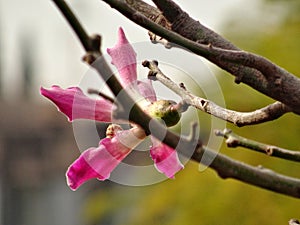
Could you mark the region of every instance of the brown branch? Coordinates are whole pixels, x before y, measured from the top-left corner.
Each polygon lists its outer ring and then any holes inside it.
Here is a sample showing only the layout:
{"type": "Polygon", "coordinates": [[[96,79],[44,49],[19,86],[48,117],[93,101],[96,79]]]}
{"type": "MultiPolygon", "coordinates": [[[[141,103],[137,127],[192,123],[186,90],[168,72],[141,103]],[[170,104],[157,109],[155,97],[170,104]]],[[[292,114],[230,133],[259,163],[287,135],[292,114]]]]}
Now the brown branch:
{"type": "Polygon", "coordinates": [[[156,5],[161,12],[165,17],[165,19],[169,21],[172,25],[171,24],[171,29],[177,33],[188,39],[199,43],[206,44],[213,44],[213,45],[224,49],[239,50],[239,48],[234,45],[230,42],[212,30],[202,25],[200,22],[193,19],[185,12],[174,2],[169,0],[152,0],[156,5]]]}
{"type": "Polygon", "coordinates": [[[85,30],[82,25],[65,1],[57,0],[52,0],[55,4],[60,10],[60,11],[66,19],[69,24],[72,28],[76,35],[80,41],[80,42],[86,51],[88,51],[99,50],[100,48],[101,40],[100,42],[101,38],[100,36],[88,36],[87,32],[85,30]]]}
{"type": "Polygon", "coordinates": [[[189,92],[183,84],[178,85],[172,81],[169,77],[162,73],[158,66],[158,61],[144,61],[142,64],[150,69],[148,77],[153,80],[158,80],[163,84],[181,97],[187,104],[221,119],[229,122],[241,127],[241,126],[257,124],[277,119],[281,116],[290,111],[288,107],[278,101],[261,109],[256,110],[252,112],[239,112],[227,109],[220,106],[209,100],[196,96],[189,92]]]}
{"type": "Polygon", "coordinates": [[[172,28],[173,32],[159,25],[145,17],[142,13],[130,7],[122,1],[118,0],[103,0],[131,20],[154,33],[172,42],[188,49],[195,53],[204,57],[235,76],[237,83],[242,82],[263,93],[268,96],[273,98],[283,103],[291,108],[293,112],[300,114],[300,79],[265,59],[254,54],[237,51],[238,48],[214,32],[210,30],[191,18],[170,0],[165,0],[155,1],[159,8],[162,10],[168,21],[181,21],[179,26],[172,24],[172,28]],[[176,13],[177,17],[167,17],[173,9],[176,13]],[[253,57],[248,60],[247,55],[253,57]],[[178,15],[182,14],[182,18],[178,15]],[[167,7],[162,6],[167,5],[167,7]]]}
{"type": "Polygon", "coordinates": [[[192,159],[203,164],[208,166],[216,171],[221,178],[231,178],[239,180],[244,182],[250,184],[267,189],[280,193],[284,193],[287,195],[296,197],[300,199],[300,180],[295,178],[288,177],[277,173],[271,170],[260,167],[262,166],[254,167],[246,164],[232,159],[226,156],[204,148],[203,150],[197,148],[193,154],[192,159]],[[210,164],[211,160],[213,162],[210,164]]]}
{"type": "Polygon", "coordinates": [[[128,5],[132,8],[138,12],[142,14],[149,19],[153,21],[155,21],[161,14],[162,16],[162,12],[158,9],[157,8],[152,6],[141,0],[125,0],[128,5]]]}
{"type": "Polygon", "coordinates": [[[241,147],[252,150],[272,156],[284,159],[293,161],[300,162],[300,152],[298,151],[294,151],[281,148],[254,141],[240,136],[234,133],[231,130],[227,129],[222,130],[224,131],[219,130],[215,131],[216,136],[221,136],[225,138],[227,146],[232,148],[241,147]]]}
{"type": "MultiPolygon", "coordinates": [[[[155,120],[153,120],[139,108],[126,92],[121,92],[122,88],[120,84],[113,74],[107,63],[104,59],[104,57],[96,58],[101,54],[100,50],[95,50],[97,51],[88,52],[84,58],[99,74],[105,81],[115,96],[118,96],[117,102],[122,106],[123,110],[131,110],[129,115],[129,119],[143,128],[147,134],[151,134],[152,135],[183,154],[189,157],[192,151],[193,152],[192,157],[193,160],[204,164],[215,170],[222,178],[232,178],[260,187],[280,193],[295,197],[300,198],[300,180],[278,174],[269,170],[251,166],[245,164],[234,160],[228,157],[205,148],[199,140],[190,140],[190,138],[181,137],[167,130],[162,124],[155,120]],[[128,109],[128,105],[134,106],[130,109],[128,109]]],[[[58,6],[61,11],[66,10],[66,5],[63,7],[58,6]]],[[[65,18],[69,20],[70,16],[65,18]]],[[[64,0],[56,0],[60,2],[64,0]]],[[[77,31],[72,27],[75,32],[77,31]]]]}

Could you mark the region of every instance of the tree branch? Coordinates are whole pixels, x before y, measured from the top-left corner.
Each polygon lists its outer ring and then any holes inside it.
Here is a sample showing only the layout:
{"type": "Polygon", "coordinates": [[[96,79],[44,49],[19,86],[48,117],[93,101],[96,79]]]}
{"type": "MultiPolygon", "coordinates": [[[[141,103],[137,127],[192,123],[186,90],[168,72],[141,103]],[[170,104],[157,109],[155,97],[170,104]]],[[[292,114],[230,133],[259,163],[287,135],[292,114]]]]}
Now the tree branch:
{"type": "MultiPolygon", "coordinates": [[[[194,161],[201,162],[213,169],[223,178],[233,178],[260,187],[280,193],[295,197],[300,198],[300,180],[281,175],[271,171],[257,167],[253,167],[231,159],[223,155],[210,150],[203,147],[202,143],[198,140],[190,140],[190,138],[181,137],[169,131],[161,124],[157,120],[153,120],[139,108],[126,92],[120,92],[121,85],[115,77],[107,63],[103,57],[95,58],[102,54],[99,49],[88,53],[84,58],[99,74],[105,81],[115,96],[119,96],[117,100],[121,107],[125,110],[129,104],[134,106],[132,108],[126,110],[131,110],[129,119],[143,128],[147,134],[150,134],[157,138],[186,156],[193,152],[192,158],[194,161]]],[[[59,9],[64,12],[65,8],[58,5],[59,9]]],[[[71,22],[70,23],[75,32],[78,32],[74,28],[71,22]]],[[[67,21],[72,17],[66,17],[67,21]]],[[[64,0],[56,0],[60,1],[64,0]]]]}
{"type": "Polygon", "coordinates": [[[161,14],[162,16],[162,12],[158,9],[157,8],[152,6],[141,0],[125,0],[128,5],[138,12],[142,14],[148,18],[149,19],[153,21],[155,21],[161,14]]]}
{"type": "Polygon", "coordinates": [[[221,178],[231,178],[239,180],[244,182],[250,184],[280,193],[295,197],[300,198],[300,180],[298,179],[285,176],[268,169],[264,168],[260,166],[256,167],[251,166],[241,162],[231,159],[223,154],[219,154],[215,152],[208,149],[204,148],[205,153],[201,153],[203,150],[196,149],[192,159],[203,164],[208,166],[216,171],[221,178]],[[211,164],[208,163],[213,160],[211,164]]]}
{"type": "MultiPolygon", "coordinates": [[[[197,33],[204,33],[202,24],[201,29],[197,26],[201,23],[194,20],[184,13],[183,17],[185,18],[184,23],[181,20],[181,25],[175,30],[178,34],[159,25],[147,18],[141,13],[132,8],[124,2],[120,0],[102,0],[134,22],[169,41],[177,44],[188,49],[197,54],[206,58],[220,67],[225,70],[236,76],[236,82],[242,82],[263,93],[268,96],[273,98],[285,104],[291,108],[293,112],[300,114],[300,79],[260,56],[253,54],[240,51],[236,47],[220,36],[206,28],[205,31],[205,41],[198,39],[193,40],[192,35],[187,38],[183,37],[185,35],[179,32],[186,29],[191,30],[197,30],[197,33]],[[244,59],[245,54],[253,57],[250,61],[244,59]],[[255,62],[252,69],[250,66],[253,58],[255,62]],[[263,69],[264,74],[257,69],[263,69]],[[269,74],[270,71],[275,71],[276,73],[269,74]],[[209,45],[199,44],[201,43],[205,43],[209,45]],[[234,50],[226,50],[226,48],[232,49],[234,50]],[[186,27],[188,23],[189,27],[187,29],[186,27]],[[246,65],[238,65],[243,63],[246,65]],[[221,48],[211,47],[216,46],[221,48]]],[[[165,0],[161,0],[160,2],[166,2],[165,0]]],[[[170,17],[166,19],[172,21],[170,17]]],[[[169,0],[168,2],[173,2],[169,0]]]]}
{"type": "Polygon", "coordinates": [[[144,61],[142,66],[148,67],[150,70],[148,75],[149,79],[156,80],[160,81],[163,84],[181,97],[187,104],[221,119],[234,124],[240,127],[242,126],[249,125],[257,124],[277,119],[281,116],[290,111],[288,107],[278,101],[261,109],[256,110],[252,112],[240,112],[229,110],[218,105],[208,100],[194,95],[187,90],[183,83],[179,85],[176,84],[159,69],[157,61],[144,61]]]}
{"type": "Polygon", "coordinates": [[[221,136],[225,138],[227,146],[233,148],[240,147],[238,146],[242,147],[272,156],[292,161],[300,162],[300,152],[285,149],[274,146],[269,145],[251,140],[240,136],[234,133],[231,130],[227,129],[222,130],[224,131],[218,130],[216,130],[215,133],[217,136],[221,136]]]}
{"type": "Polygon", "coordinates": [[[65,18],[74,31],[78,38],[79,38],[80,42],[86,51],[88,51],[99,50],[100,48],[99,41],[101,44],[100,40],[100,36],[94,36],[90,37],[85,30],[75,15],[69,7],[65,1],[57,0],[53,0],[53,1],[65,18]]]}

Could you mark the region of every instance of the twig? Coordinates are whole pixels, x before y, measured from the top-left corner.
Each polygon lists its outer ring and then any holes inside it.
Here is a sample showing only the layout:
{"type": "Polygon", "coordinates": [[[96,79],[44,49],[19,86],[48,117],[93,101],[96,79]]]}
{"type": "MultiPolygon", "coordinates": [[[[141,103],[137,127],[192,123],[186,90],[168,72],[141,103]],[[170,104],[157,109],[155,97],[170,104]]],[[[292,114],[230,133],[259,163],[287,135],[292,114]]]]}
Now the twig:
{"type": "MultiPolygon", "coordinates": [[[[162,124],[155,120],[154,121],[138,107],[135,104],[126,92],[122,92],[118,97],[118,101],[125,110],[128,105],[133,104],[129,119],[142,127],[148,135],[152,130],[156,131],[150,134],[187,156],[192,152],[193,152],[192,158],[194,161],[201,162],[213,169],[223,178],[233,178],[260,187],[280,193],[295,197],[300,198],[300,180],[278,174],[269,170],[262,169],[258,167],[253,167],[234,160],[228,157],[205,148],[199,140],[191,140],[188,138],[181,137],[167,130],[162,124]],[[151,122],[151,129],[150,128],[150,120],[151,122]]],[[[107,82],[107,84],[115,96],[120,93],[118,80],[116,80],[105,60],[101,57],[102,60],[96,60],[94,52],[92,52],[86,55],[85,60],[93,64],[91,64],[107,82]],[[114,80],[118,83],[116,87],[113,83],[114,80]]],[[[65,10],[64,8],[60,8],[61,11],[65,10]]],[[[67,21],[71,17],[66,17],[67,21]]],[[[97,56],[100,53],[98,49],[97,56]]]]}
{"type": "Polygon", "coordinates": [[[197,54],[206,58],[222,68],[236,76],[237,82],[243,82],[255,89],[285,104],[291,108],[293,112],[300,114],[300,79],[272,63],[268,60],[262,57],[250,53],[246,53],[242,51],[230,50],[223,49],[212,47],[212,43],[214,40],[207,45],[197,43],[182,36],[159,25],[147,18],[142,14],[132,8],[123,1],[119,0],[102,0],[131,20],[136,23],[159,36],[188,49],[197,54]],[[248,66],[242,68],[236,63],[243,63],[246,65],[250,65],[254,57],[255,62],[253,66],[254,70],[248,66]],[[250,61],[244,59],[245,54],[253,57],[250,61]],[[263,74],[263,73],[270,71],[276,71],[275,74],[263,74]],[[256,67],[259,69],[264,69],[262,74],[256,67]],[[235,64],[226,64],[229,62],[235,62],[235,64]],[[262,62],[258,60],[263,59],[262,62]]]}
{"type": "Polygon", "coordinates": [[[218,130],[216,130],[215,133],[217,136],[221,136],[225,138],[227,146],[233,148],[238,147],[242,147],[272,156],[292,161],[300,162],[300,152],[296,151],[289,150],[269,145],[251,140],[240,136],[234,133],[231,130],[227,129],[222,130],[224,131],[218,130]]]}
{"type": "Polygon", "coordinates": [[[150,69],[148,77],[153,80],[157,80],[173,91],[177,94],[188,104],[202,111],[210,114],[221,119],[229,122],[241,127],[242,126],[257,124],[277,119],[281,116],[290,111],[288,107],[278,101],[261,109],[256,110],[252,112],[240,112],[229,110],[218,105],[213,102],[203,98],[196,96],[191,93],[185,88],[183,84],[179,85],[175,83],[168,77],[162,73],[158,66],[158,61],[150,61],[145,60],[142,65],[150,69]]]}
{"type": "Polygon", "coordinates": [[[232,159],[222,154],[220,154],[205,148],[205,153],[201,154],[203,150],[197,149],[192,157],[192,159],[203,164],[208,166],[216,171],[221,178],[231,178],[239,180],[244,182],[250,184],[270,190],[280,193],[295,197],[300,198],[300,180],[295,178],[288,177],[275,172],[269,169],[262,168],[261,166],[255,167],[249,165],[232,159]],[[211,165],[208,163],[212,161],[211,165]],[[201,157],[204,156],[204,159],[201,157]]]}
{"type": "Polygon", "coordinates": [[[59,9],[66,19],[67,21],[70,25],[79,39],[82,45],[86,51],[88,51],[99,50],[100,46],[98,43],[100,36],[98,36],[90,37],[85,30],[75,15],[69,7],[65,1],[59,0],[52,0],[59,9]]]}
{"type": "Polygon", "coordinates": [[[125,0],[126,3],[132,8],[145,16],[149,19],[153,21],[157,20],[158,17],[162,15],[162,12],[158,9],[141,0],[125,0]]]}

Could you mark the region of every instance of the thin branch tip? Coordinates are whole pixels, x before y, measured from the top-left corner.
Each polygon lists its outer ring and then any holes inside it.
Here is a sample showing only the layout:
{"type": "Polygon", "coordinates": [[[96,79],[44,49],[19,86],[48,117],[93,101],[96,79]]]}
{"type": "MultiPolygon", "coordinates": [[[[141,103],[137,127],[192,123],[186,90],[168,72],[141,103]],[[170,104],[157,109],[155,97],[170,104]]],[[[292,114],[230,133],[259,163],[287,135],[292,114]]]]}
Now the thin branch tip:
{"type": "Polygon", "coordinates": [[[157,60],[147,61],[149,60],[144,60],[142,63],[143,66],[148,68],[149,69],[148,76],[149,79],[155,81],[157,80],[156,75],[161,71],[158,68],[158,62],[157,60]]]}
{"type": "Polygon", "coordinates": [[[214,132],[216,136],[220,136],[224,137],[233,132],[232,131],[232,130],[228,128],[226,128],[223,130],[216,129],[214,132]]]}
{"type": "Polygon", "coordinates": [[[186,91],[187,90],[184,83],[180,82],[182,83],[179,83],[179,87],[186,91]]]}
{"type": "Polygon", "coordinates": [[[275,146],[269,145],[252,140],[242,137],[234,133],[231,130],[225,129],[223,131],[219,130],[215,131],[216,136],[221,136],[225,138],[227,146],[233,148],[237,147],[241,147],[258,152],[263,153],[269,156],[277,157],[283,159],[298,162],[300,162],[300,152],[281,148],[275,146]]]}
{"type": "Polygon", "coordinates": [[[92,49],[96,51],[101,51],[102,38],[101,35],[97,34],[94,34],[89,37],[90,45],[90,49],[92,49]]]}
{"type": "Polygon", "coordinates": [[[150,62],[148,60],[144,60],[142,63],[142,66],[149,68],[150,66],[150,62]]]}

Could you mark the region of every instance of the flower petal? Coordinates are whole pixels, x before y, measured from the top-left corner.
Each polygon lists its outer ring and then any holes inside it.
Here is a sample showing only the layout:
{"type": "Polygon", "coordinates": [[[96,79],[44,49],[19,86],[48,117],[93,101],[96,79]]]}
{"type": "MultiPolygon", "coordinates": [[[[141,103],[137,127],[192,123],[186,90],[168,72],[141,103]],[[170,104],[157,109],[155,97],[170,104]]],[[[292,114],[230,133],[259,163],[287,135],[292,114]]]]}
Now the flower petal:
{"type": "Polygon", "coordinates": [[[67,179],[67,183],[72,190],[76,190],[79,186],[88,180],[95,178],[102,180],[109,178],[110,174],[125,157],[130,153],[132,149],[142,141],[141,137],[136,137],[136,128],[131,128],[133,129],[123,131],[119,131],[113,138],[105,138],[100,141],[98,148],[90,148],[83,152],[79,158],[68,168],[66,175],[67,179]]]}
{"type": "Polygon", "coordinates": [[[51,100],[58,108],[58,110],[62,112],[68,117],[69,121],[76,119],[88,119],[100,121],[105,122],[111,122],[113,104],[109,101],[103,98],[97,99],[92,99],[88,97],[84,94],[80,88],[76,87],[71,87],[67,89],[63,89],[58,86],[53,86],[49,89],[45,89],[42,86],[40,90],[41,94],[51,100]]]}
{"type": "Polygon", "coordinates": [[[154,161],[157,170],[163,173],[168,177],[170,178],[174,178],[174,175],[179,171],[185,167],[180,163],[180,162],[176,151],[170,147],[164,144],[155,138],[151,136],[151,138],[153,145],[150,150],[150,152],[151,156],[154,161]]]}
{"type": "Polygon", "coordinates": [[[143,97],[147,99],[151,102],[153,102],[157,100],[156,98],[156,94],[154,88],[153,88],[151,80],[148,79],[146,82],[142,81],[137,81],[137,88],[139,92],[143,97]]]}
{"type": "Polygon", "coordinates": [[[115,65],[120,75],[122,81],[122,85],[125,87],[130,84],[134,83],[137,79],[136,60],[136,54],[132,47],[126,38],[125,34],[122,28],[119,28],[118,35],[118,40],[117,44],[113,47],[107,49],[108,54],[111,56],[112,60],[111,64],[115,65]]]}
{"type": "Polygon", "coordinates": [[[130,153],[131,149],[126,147],[122,145],[117,141],[113,139],[109,138],[105,138],[100,141],[99,147],[95,148],[90,148],[82,153],[82,154],[68,169],[66,174],[67,178],[67,183],[72,190],[76,190],[79,186],[88,180],[95,178],[102,180],[109,178],[110,174],[121,161],[130,153]]]}

